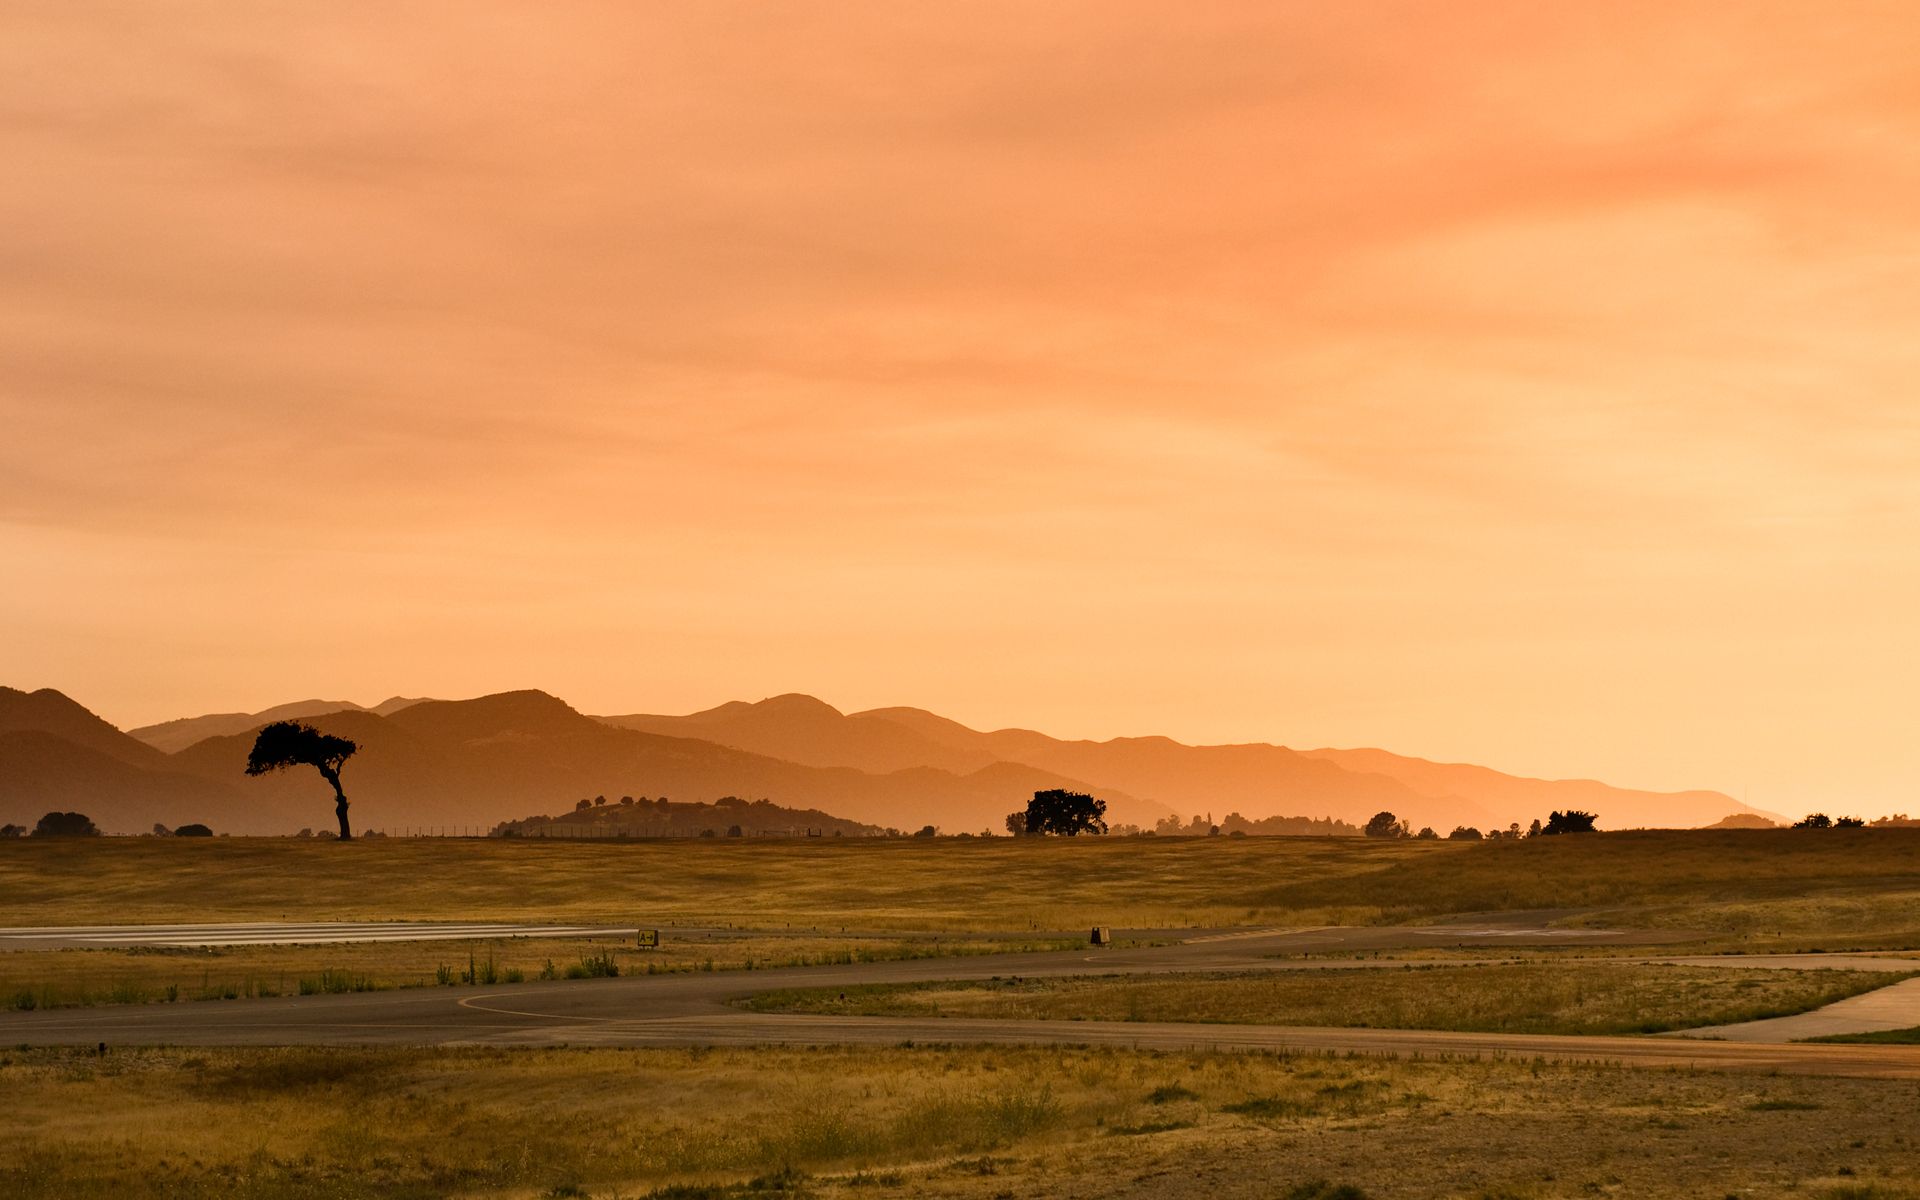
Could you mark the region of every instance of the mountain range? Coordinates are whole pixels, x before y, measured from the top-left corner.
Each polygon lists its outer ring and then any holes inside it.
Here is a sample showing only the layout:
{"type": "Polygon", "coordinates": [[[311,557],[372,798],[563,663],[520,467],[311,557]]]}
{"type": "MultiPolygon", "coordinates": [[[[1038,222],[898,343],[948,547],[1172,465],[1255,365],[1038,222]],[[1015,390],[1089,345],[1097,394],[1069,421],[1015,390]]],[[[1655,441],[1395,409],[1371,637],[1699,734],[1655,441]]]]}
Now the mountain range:
{"type": "Polygon", "coordinates": [[[0,821],[30,825],[49,808],[82,810],[111,833],[198,821],[235,834],[274,834],[329,825],[328,792],[316,774],[298,770],[249,779],[242,770],[255,730],[274,719],[302,719],[361,745],[344,775],[358,827],[485,827],[538,812],[563,813],[584,797],[632,795],[701,802],[736,796],[822,810],[851,820],[909,831],[929,823],[949,832],[994,830],[1037,789],[1059,787],[1092,792],[1109,801],[1109,821],[1147,826],[1186,814],[1332,817],[1359,824],[1382,809],[1444,833],[1456,824],[1495,828],[1573,806],[1599,812],[1603,827],[1700,825],[1753,810],[1718,792],[1655,793],[1615,788],[1596,782],[1530,780],[1471,765],[1435,763],[1376,750],[1296,750],[1269,744],[1194,746],[1159,737],[1067,742],[1028,730],[978,731],[925,710],[890,707],[846,714],[811,696],[790,694],[683,715],[587,716],[546,692],[517,691],[458,701],[399,698],[368,707],[344,701],[301,701],[254,713],[207,714],[123,732],[58,691],[0,688],[0,821]]]}
{"type": "Polygon", "coordinates": [[[168,753],[177,752],[208,738],[250,732],[267,723],[280,720],[297,720],[343,711],[371,712],[382,717],[419,702],[421,698],[396,697],[369,708],[350,701],[308,700],[286,703],[255,713],[219,713],[179,719],[127,730],[129,736],[168,753]]]}

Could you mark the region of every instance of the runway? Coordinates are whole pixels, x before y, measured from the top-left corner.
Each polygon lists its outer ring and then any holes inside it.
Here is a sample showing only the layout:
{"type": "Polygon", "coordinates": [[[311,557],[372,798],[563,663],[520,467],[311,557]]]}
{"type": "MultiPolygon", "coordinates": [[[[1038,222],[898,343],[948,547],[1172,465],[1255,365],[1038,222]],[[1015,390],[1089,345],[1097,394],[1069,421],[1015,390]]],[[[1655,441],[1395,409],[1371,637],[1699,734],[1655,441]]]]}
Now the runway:
{"type": "Polygon", "coordinates": [[[180,947],[460,940],[506,937],[576,937],[633,935],[635,927],[481,923],[349,922],[279,923],[251,923],[152,925],[0,927],[0,950],[147,946],[180,947]]]}
{"type": "MultiPolygon", "coordinates": [[[[0,1013],[0,1045],[257,1045],[618,1046],[893,1044],[1082,1044],[1170,1050],[1207,1049],[1519,1057],[1657,1067],[1688,1067],[1920,1079],[1920,1047],[1792,1044],[1652,1038],[1481,1034],[1407,1030],[1161,1023],[833,1017],[752,1013],[728,1003],[755,994],[785,988],[846,988],[865,984],[1233,970],[1324,971],[1378,968],[1382,960],[1274,957],[1310,950],[1482,942],[1547,944],[1559,935],[1548,929],[1487,931],[1474,926],[1429,926],[1417,930],[1385,928],[1235,931],[1200,936],[1178,944],[746,971],[630,976],[604,980],[538,982],[485,988],[430,988],[351,994],[0,1013]]],[[[1824,954],[1811,963],[1756,956],[1670,960],[1725,966],[1809,966],[1911,971],[1914,960],[1824,954]]],[[[1920,1005],[1920,988],[1901,998],[1920,1005]]]]}

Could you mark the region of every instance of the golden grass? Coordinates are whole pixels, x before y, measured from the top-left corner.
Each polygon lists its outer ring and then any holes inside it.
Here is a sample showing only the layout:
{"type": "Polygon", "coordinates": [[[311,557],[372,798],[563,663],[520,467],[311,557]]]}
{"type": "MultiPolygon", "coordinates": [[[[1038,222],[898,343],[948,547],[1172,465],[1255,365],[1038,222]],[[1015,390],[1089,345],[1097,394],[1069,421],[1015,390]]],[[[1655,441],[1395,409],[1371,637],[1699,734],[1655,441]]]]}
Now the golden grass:
{"type": "Polygon", "coordinates": [[[531,840],[374,839],[349,845],[270,839],[125,839],[0,842],[0,909],[13,924],[141,921],[475,919],[720,924],[852,934],[865,930],[1027,931],[1080,929],[1093,924],[1138,928],[1419,922],[1454,913],[1522,909],[1598,909],[1584,921],[1704,929],[1728,946],[1920,947],[1920,829],[1637,832],[1492,843],[1380,842],[1361,839],[1010,839],[865,841],[568,843],[531,840]]]}
{"type": "Polygon", "coordinates": [[[658,949],[637,950],[633,938],[493,938],[450,941],[340,943],[334,945],[242,946],[205,949],[143,947],[0,951],[0,1009],[224,999],[470,983],[514,982],[577,970],[585,959],[610,960],[620,975],[770,968],[1060,949],[1070,944],[1042,939],[996,940],[958,936],[853,938],[812,934],[728,936],[668,929],[658,949]]]}
{"type": "Polygon", "coordinates": [[[1739,1196],[1809,1200],[1916,1195],[1910,1083],[1657,1071],[1521,1062],[1447,1062],[1038,1048],[932,1048],[874,1050],[308,1050],[0,1052],[0,1085],[10,1116],[0,1127],[0,1193],[9,1197],[324,1200],[439,1197],[642,1196],[669,1187],[678,1195],[949,1197],[971,1200],[1010,1196],[1383,1197],[1739,1196]]]}
{"type": "MultiPolygon", "coordinates": [[[[0,844],[0,909],[19,924],[143,921],[461,919],[588,921],[655,924],[741,924],[757,928],[1010,930],[1075,929],[1097,923],[1131,927],[1233,925],[1257,915],[1248,902],[1277,877],[1310,874],[1331,879],[1406,857],[1406,848],[1330,840],[863,840],[738,843],[678,839],[668,842],[578,843],[517,839],[458,841],[395,838],[343,845],[284,839],[26,841],[0,844]]],[[[1447,853],[1424,843],[1410,853],[1447,853]]]]}
{"type": "Polygon", "coordinates": [[[880,985],[853,988],[776,991],[751,998],[746,1005],[757,1010],[853,1015],[1259,1024],[1431,1029],[1505,1033],[1594,1034],[1650,1033],[1798,1014],[1908,977],[1874,972],[1774,970],[1657,965],[1536,961],[1477,965],[1115,977],[880,985]]]}

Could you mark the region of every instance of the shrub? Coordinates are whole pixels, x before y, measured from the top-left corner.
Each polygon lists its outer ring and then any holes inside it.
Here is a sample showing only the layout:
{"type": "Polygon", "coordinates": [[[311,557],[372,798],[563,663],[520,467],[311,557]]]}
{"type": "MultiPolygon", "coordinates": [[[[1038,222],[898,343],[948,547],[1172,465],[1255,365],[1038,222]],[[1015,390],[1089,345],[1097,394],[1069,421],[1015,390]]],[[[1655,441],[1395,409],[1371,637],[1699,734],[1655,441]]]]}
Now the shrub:
{"type": "Polygon", "coordinates": [[[565,971],[566,977],[570,979],[617,977],[620,973],[618,965],[610,951],[604,951],[599,953],[582,957],[576,964],[569,965],[565,971]]]}
{"type": "Polygon", "coordinates": [[[1556,811],[1552,812],[1545,826],[1537,831],[1543,835],[1552,835],[1594,832],[1597,818],[1595,814],[1579,810],[1568,810],[1564,812],[1556,811]]]}
{"type": "Polygon", "coordinates": [[[100,836],[100,831],[86,815],[78,812],[56,812],[47,812],[38,822],[32,833],[33,837],[55,837],[100,836]]]}

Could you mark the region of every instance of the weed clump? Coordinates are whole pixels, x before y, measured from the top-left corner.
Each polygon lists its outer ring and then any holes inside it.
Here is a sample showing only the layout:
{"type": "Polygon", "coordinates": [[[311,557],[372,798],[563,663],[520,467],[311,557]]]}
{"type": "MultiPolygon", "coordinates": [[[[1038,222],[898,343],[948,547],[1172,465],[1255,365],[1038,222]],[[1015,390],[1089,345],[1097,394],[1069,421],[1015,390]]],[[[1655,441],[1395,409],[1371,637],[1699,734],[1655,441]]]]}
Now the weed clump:
{"type": "Polygon", "coordinates": [[[610,951],[604,951],[581,957],[578,962],[569,965],[565,970],[565,977],[569,979],[604,978],[617,977],[620,973],[619,965],[610,951]]]}

